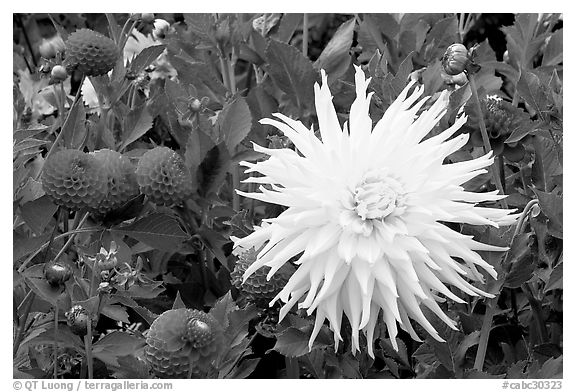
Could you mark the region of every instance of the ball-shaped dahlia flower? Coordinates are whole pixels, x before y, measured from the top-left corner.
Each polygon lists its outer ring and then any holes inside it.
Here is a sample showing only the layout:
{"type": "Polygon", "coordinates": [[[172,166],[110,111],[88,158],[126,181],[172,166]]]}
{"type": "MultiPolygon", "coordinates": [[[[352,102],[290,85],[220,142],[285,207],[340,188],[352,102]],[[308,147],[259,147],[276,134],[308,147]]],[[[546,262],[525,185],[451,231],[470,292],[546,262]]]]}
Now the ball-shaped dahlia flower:
{"type": "Polygon", "coordinates": [[[255,249],[249,249],[241,254],[233,270],[230,275],[232,285],[234,286],[245,295],[248,301],[263,307],[267,306],[268,304],[286,284],[289,276],[293,270],[290,265],[285,265],[282,270],[277,272],[268,280],[267,275],[270,269],[269,267],[263,267],[257,270],[243,282],[243,278],[245,271],[256,261],[257,255],[255,249]]]}
{"type": "Polygon", "coordinates": [[[224,342],[224,337],[222,328],[214,317],[202,311],[182,308],[169,310],[160,315],[151,325],[146,341],[145,354],[147,360],[156,376],[160,378],[186,378],[192,376],[198,377],[207,371],[222,349],[224,342]]]}
{"type": "Polygon", "coordinates": [[[465,302],[449,290],[450,285],[470,295],[491,296],[468,282],[483,280],[479,267],[495,278],[497,272],[474,251],[503,251],[507,249],[481,243],[446,226],[442,222],[497,226],[513,223],[517,216],[509,210],[476,206],[479,202],[500,200],[504,197],[496,192],[476,193],[465,191],[462,184],[482,173],[493,163],[492,153],[464,162],[444,164],[445,158],[466,144],[469,134],[461,134],[451,139],[467,119],[460,116],[450,128],[425,139],[447,110],[448,92],[443,92],[433,104],[417,116],[428,98],[420,99],[424,90],[422,85],[409,94],[414,82],[407,86],[374,127],[368,113],[372,93],[366,94],[369,83],[361,69],[357,67],[355,78],[357,96],[351,107],[349,121],[341,128],[332,101],[326,75],[322,71],[322,86],[315,84],[315,102],[321,140],[302,124],[281,114],[274,115],[282,121],[263,119],[261,123],[275,126],[291,139],[297,149],[268,149],[254,144],[254,149],[269,155],[269,159],[255,163],[243,162],[247,173],[258,172],[262,174],[244,181],[261,184],[259,192],[248,193],[237,191],[240,195],[288,207],[277,218],[267,219],[249,235],[241,239],[233,238],[235,247],[260,249],[256,260],[245,272],[244,280],[264,265],[270,267],[268,278],[292,258],[297,256],[297,269],[271,304],[278,300],[283,302],[280,319],[295,305],[311,314],[315,312],[315,327],[309,341],[310,348],[326,318],[339,346],[343,313],[351,325],[353,354],[359,349],[359,331],[367,335],[369,355],[373,356],[374,329],[380,318],[385,323],[392,343],[397,350],[396,336],[399,326],[419,341],[410,320],[418,323],[437,340],[443,341],[420,308],[426,306],[454,330],[457,324],[445,314],[436,302],[443,296],[458,302],[465,302]]]}

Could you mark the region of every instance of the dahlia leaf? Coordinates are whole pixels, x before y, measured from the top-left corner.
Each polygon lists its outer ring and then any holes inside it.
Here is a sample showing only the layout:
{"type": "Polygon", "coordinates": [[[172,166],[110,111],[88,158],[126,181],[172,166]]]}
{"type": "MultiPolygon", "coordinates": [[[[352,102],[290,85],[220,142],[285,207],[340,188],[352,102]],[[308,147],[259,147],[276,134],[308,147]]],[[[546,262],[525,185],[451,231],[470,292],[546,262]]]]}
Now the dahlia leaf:
{"type": "Polygon", "coordinates": [[[152,128],[153,122],[153,118],[145,105],[143,105],[131,111],[125,119],[123,133],[123,141],[120,147],[120,150],[124,150],[127,146],[142,137],[146,132],[152,128]]]}
{"type": "MultiPolygon", "coordinates": [[[[277,335],[277,341],[275,345],[272,349],[287,357],[299,357],[310,352],[309,345],[310,334],[312,330],[312,325],[309,324],[306,328],[300,329],[292,327],[288,327],[277,335]]],[[[329,346],[333,345],[333,341],[323,328],[315,340],[312,349],[329,347],[329,346]]]]}
{"type": "Polygon", "coordinates": [[[280,42],[288,43],[292,37],[294,33],[301,23],[303,18],[303,14],[299,13],[284,13],[281,18],[277,33],[273,37],[280,42]]]}
{"type": "Polygon", "coordinates": [[[211,148],[206,154],[205,158],[199,166],[198,181],[198,191],[200,195],[206,197],[212,193],[216,193],[220,187],[230,167],[230,154],[227,147],[223,142],[211,148]]]}
{"type": "Polygon", "coordinates": [[[356,24],[356,19],[352,18],[341,25],[339,27],[323,50],[319,57],[313,65],[317,69],[324,69],[330,76],[332,80],[336,80],[346,72],[350,63],[351,58],[349,52],[353,39],[353,35],[356,24]]]}
{"type": "Polygon", "coordinates": [[[551,140],[537,135],[533,140],[534,154],[535,158],[532,167],[532,181],[537,189],[544,192],[549,192],[553,190],[556,185],[562,185],[557,183],[557,177],[563,174],[562,163],[555,151],[554,144],[551,140]]]}
{"type": "Polygon", "coordinates": [[[563,263],[561,260],[553,269],[548,280],[545,285],[544,291],[545,293],[552,290],[558,289],[563,290],[563,263]]]}
{"type": "Polygon", "coordinates": [[[269,65],[267,68],[267,72],[277,85],[298,108],[303,108],[314,101],[314,95],[313,86],[316,79],[316,72],[311,63],[299,50],[292,46],[275,40],[271,40],[266,50],[266,55],[269,65]]]}
{"type": "Polygon", "coordinates": [[[173,251],[179,247],[182,243],[191,237],[185,232],[184,232],[175,218],[165,214],[159,213],[153,213],[129,225],[112,228],[110,232],[124,234],[160,250],[173,251]]]}
{"type": "Polygon", "coordinates": [[[433,25],[432,29],[428,32],[425,43],[426,47],[425,51],[427,59],[432,59],[441,57],[447,47],[451,44],[458,41],[458,21],[455,15],[440,20],[433,25]]]}
{"type": "Polygon", "coordinates": [[[233,311],[239,309],[232,298],[230,291],[228,291],[224,296],[220,298],[210,311],[210,313],[220,324],[224,329],[228,329],[229,322],[228,315],[233,311]]]}
{"type": "Polygon", "coordinates": [[[521,70],[532,69],[532,61],[539,51],[541,46],[548,34],[538,34],[537,30],[539,25],[538,18],[538,14],[534,13],[520,13],[516,15],[516,19],[513,26],[502,27],[502,31],[505,33],[510,60],[510,64],[517,65],[521,70]]]}
{"type": "Polygon", "coordinates": [[[516,85],[516,91],[520,98],[522,98],[532,109],[536,111],[540,119],[546,121],[547,117],[546,113],[549,111],[547,107],[548,103],[546,92],[537,75],[529,71],[522,70],[520,77],[516,85]]]}
{"type": "Polygon", "coordinates": [[[143,49],[135,58],[130,65],[129,71],[135,74],[139,74],[163,53],[166,45],[155,45],[143,49]]]}
{"type": "Polygon", "coordinates": [[[21,206],[20,209],[22,218],[33,232],[38,235],[42,234],[58,208],[58,206],[52,202],[50,198],[46,195],[44,195],[37,199],[29,202],[21,206]]]}
{"type": "Polygon", "coordinates": [[[245,99],[240,97],[225,106],[218,116],[217,125],[218,133],[226,145],[231,155],[233,155],[237,146],[247,137],[250,132],[252,124],[252,119],[250,111],[245,99]]]}
{"type": "Polygon", "coordinates": [[[553,192],[543,192],[536,189],[533,189],[537,196],[539,201],[539,204],[544,214],[549,220],[548,229],[552,231],[549,233],[562,239],[563,225],[563,196],[557,187],[553,192]]]}
{"type": "Polygon", "coordinates": [[[174,301],[171,309],[176,309],[187,308],[186,304],[183,301],[180,294],[180,291],[177,291],[177,293],[176,297],[174,301]]]}
{"type": "Polygon", "coordinates": [[[234,371],[225,377],[227,378],[234,379],[243,379],[248,377],[256,368],[259,363],[261,358],[248,358],[244,359],[234,367],[234,371]]]}
{"type": "Polygon", "coordinates": [[[508,252],[507,259],[511,266],[510,272],[505,276],[504,286],[510,288],[519,288],[524,283],[532,278],[536,265],[534,262],[534,256],[531,248],[535,238],[529,233],[524,233],[515,237],[508,252]]]}

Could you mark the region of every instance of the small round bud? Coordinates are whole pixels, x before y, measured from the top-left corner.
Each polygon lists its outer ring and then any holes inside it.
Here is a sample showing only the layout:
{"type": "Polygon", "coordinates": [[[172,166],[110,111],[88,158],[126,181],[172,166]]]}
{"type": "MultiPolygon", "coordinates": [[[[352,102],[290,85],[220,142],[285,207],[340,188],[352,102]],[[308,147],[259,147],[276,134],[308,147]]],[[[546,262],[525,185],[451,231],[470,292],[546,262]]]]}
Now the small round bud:
{"type": "Polygon", "coordinates": [[[72,276],[72,272],[70,266],[64,262],[56,261],[56,262],[52,261],[44,265],[44,275],[46,279],[51,286],[58,286],[65,283],[72,276]]]}
{"type": "Polygon", "coordinates": [[[157,39],[164,39],[170,28],[170,23],[163,19],[157,19],[152,23],[154,24],[154,28],[152,33],[154,38],[157,39]]]}
{"type": "Polygon", "coordinates": [[[51,72],[51,76],[53,80],[57,82],[61,82],[65,81],[68,75],[68,74],[65,67],[61,65],[57,65],[52,68],[51,72]]]}
{"type": "Polygon", "coordinates": [[[55,57],[57,52],[55,47],[51,44],[51,42],[43,38],[42,42],[39,47],[39,51],[42,57],[48,59],[54,58],[55,57]]]}
{"type": "Polygon", "coordinates": [[[87,334],[88,330],[88,326],[89,320],[93,330],[97,321],[90,314],[87,309],[86,309],[80,305],[74,305],[69,311],[65,313],[67,319],[67,323],[73,333],[82,337],[87,334]]]}
{"type": "Polygon", "coordinates": [[[442,65],[445,72],[449,75],[457,75],[467,70],[467,69],[470,64],[470,59],[469,54],[467,49],[464,45],[460,44],[453,44],[448,47],[442,59],[442,65]]]}
{"type": "Polygon", "coordinates": [[[149,24],[153,24],[155,19],[155,15],[152,13],[142,13],[141,15],[141,19],[143,23],[149,24]]]}
{"type": "Polygon", "coordinates": [[[201,109],[202,105],[201,101],[196,98],[192,100],[190,104],[190,110],[192,110],[194,112],[199,112],[201,109]]]}

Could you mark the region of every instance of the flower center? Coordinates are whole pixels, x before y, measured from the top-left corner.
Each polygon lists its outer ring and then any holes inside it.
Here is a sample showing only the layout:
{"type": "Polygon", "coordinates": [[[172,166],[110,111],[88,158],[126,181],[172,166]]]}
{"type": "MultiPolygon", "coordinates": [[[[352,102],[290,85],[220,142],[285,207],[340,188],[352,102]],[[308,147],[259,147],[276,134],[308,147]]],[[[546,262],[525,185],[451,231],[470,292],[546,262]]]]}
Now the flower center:
{"type": "Polygon", "coordinates": [[[398,181],[382,172],[369,172],[364,178],[362,182],[357,186],[353,193],[354,205],[354,210],[362,220],[377,219],[381,220],[395,212],[402,212],[404,203],[405,195],[402,185],[398,181]],[[397,211],[400,207],[401,211],[397,211]]]}

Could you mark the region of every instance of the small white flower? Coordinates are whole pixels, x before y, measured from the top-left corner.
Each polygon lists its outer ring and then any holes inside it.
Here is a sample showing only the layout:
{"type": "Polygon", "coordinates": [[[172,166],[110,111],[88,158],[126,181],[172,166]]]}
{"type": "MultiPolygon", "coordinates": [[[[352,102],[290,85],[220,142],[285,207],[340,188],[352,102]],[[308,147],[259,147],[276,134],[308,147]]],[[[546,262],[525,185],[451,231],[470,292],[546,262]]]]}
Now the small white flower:
{"type": "Polygon", "coordinates": [[[357,96],[350,110],[349,122],[340,127],[325,76],[322,71],[322,86],[315,85],[316,108],[321,140],[302,124],[281,114],[275,114],[282,122],[265,118],[261,123],[275,126],[294,142],[298,152],[288,149],[268,149],[254,144],[254,150],[270,155],[269,159],[256,163],[243,162],[247,173],[258,172],[263,176],[249,178],[245,181],[262,184],[258,193],[237,192],[244,196],[288,207],[277,218],[268,219],[250,235],[242,239],[234,238],[235,247],[260,249],[257,259],[245,274],[245,278],[262,266],[271,266],[269,277],[295,256],[298,268],[283,289],[271,303],[282,300],[281,319],[295,305],[316,316],[314,329],[309,342],[311,347],[325,320],[329,321],[337,346],[341,338],[342,317],[344,313],[352,328],[352,352],[359,350],[359,331],[367,335],[369,355],[374,356],[372,345],[375,327],[380,319],[385,323],[392,343],[397,350],[396,338],[398,325],[419,341],[409,319],[417,322],[437,340],[443,341],[421,310],[423,304],[454,330],[457,325],[437,306],[444,296],[458,302],[465,302],[449,290],[447,285],[451,285],[472,296],[491,296],[468,282],[483,280],[477,266],[496,278],[495,269],[474,251],[503,251],[507,249],[480,243],[446,226],[442,222],[497,226],[514,223],[513,210],[479,207],[476,203],[503,199],[497,192],[477,193],[464,191],[462,184],[482,173],[493,163],[492,153],[464,162],[443,164],[445,158],[466,144],[469,134],[462,134],[451,138],[467,120],[462,114],[452,126],[435,136],[423,140],[446,112],[448,93],[444,91],[429,109],[416,116],[428,98],[420,99],[424,88],[419,86],[409,96],[412,80],[373,128],[368,112],[371,95],[366,93],[370,79],[357,67],[355,78],[357,96]]]}

